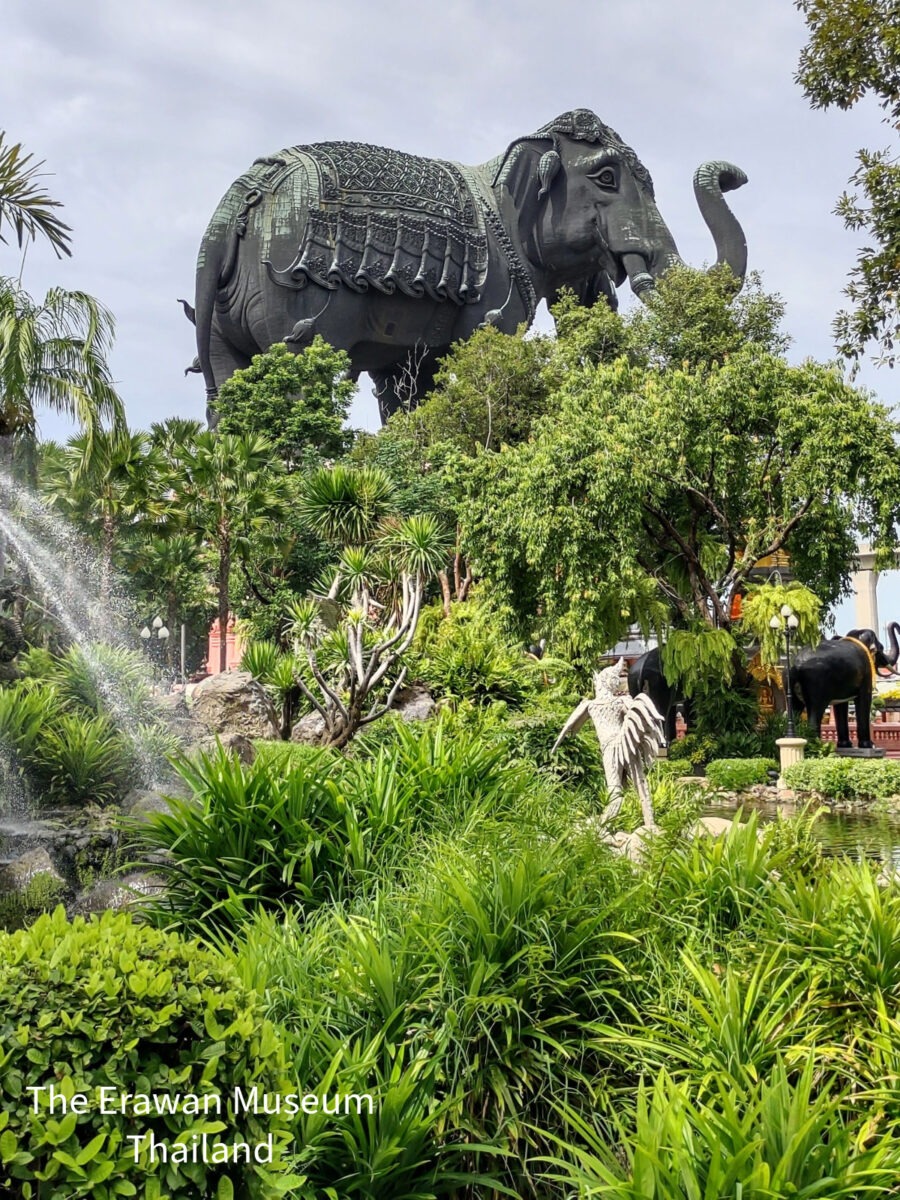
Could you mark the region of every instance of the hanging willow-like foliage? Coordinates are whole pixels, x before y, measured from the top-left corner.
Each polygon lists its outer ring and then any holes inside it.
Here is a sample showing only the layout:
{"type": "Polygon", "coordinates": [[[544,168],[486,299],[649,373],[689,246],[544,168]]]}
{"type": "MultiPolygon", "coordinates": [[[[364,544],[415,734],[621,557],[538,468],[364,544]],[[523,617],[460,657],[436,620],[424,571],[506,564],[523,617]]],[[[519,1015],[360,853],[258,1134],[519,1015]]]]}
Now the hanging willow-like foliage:
{"type": "Polygon", "coordinates": [[[713,685],[718,686],[731,682],[734,670],[734,658],[737,645],[731,633],[726,630],[719,629],[694,632],[679,630],[672,631],[661,651],[661,664],[667,682],[681,691],[688,697],[701,693],[713,685]]]}
{"type": "Polygon", "coordinates": [[[760,661],[763,667],[775,665],[783,654],[785,646],[781,608],[788,604],[798,619],[798,628],[792,635],[793,644],[816,646],[820,639],[820,617],[821,603],[814,593],[800,583],[782,584],[766,583],[749,589],[742,606],[740,630],[758,644],[760,661]],[[772,629],[769,624],[772,616],[778,616],[782,623],[782,628],[772,629]]]}

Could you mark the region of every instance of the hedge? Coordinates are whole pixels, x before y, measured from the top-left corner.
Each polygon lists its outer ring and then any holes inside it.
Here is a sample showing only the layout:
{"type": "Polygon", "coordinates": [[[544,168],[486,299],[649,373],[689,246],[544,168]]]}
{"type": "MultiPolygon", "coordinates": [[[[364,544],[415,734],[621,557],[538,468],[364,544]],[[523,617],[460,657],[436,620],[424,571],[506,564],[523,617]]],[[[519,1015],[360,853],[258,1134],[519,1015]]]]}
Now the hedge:
{"type": "Polygon", "coordinates": [[[734,759],[716,759],[709,762],[706,767],[706,777],[714,787],[729,791],[740,791],[756,785],[767,783],[769,770],[777,770],[777,764],[774,760],[766,758],[736,758],[734,759]]]}
{"type": "Polygon", "coordinates": [[[814,793],[828,799],[870,801],[900,795],[900,760],[876,759],[863,759],[835,756],[826,758],[802,761],[787,768],[784,774],[786,784],[796,791],[814,793]]]}

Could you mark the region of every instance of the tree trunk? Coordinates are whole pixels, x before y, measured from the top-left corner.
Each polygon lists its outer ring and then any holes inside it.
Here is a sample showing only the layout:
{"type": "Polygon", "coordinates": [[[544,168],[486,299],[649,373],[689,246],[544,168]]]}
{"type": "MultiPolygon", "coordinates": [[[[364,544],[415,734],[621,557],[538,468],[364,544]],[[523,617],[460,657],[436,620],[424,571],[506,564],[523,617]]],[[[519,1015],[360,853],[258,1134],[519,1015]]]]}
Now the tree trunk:
{"type": "Polygon", "coordinates": [[[229,612],[229,588],[231,560],[230,555],[230,544],[227,540],[220,543],[218,583],[218,616],[220,631],[220,641],[219,672],[225,671],[227,662],[227,632],[229,612]]]}
{"type": "Polygon", "coordinates": [[[443,609],[445,617],[450,617],[451,613],[451,604],[452,598],[450,585],[447,570],[441,570],[437,572],[440,583],[443,601],[443,609]]]}
{"type": "Polygon", "coordinates": [[[169,670],[174,672],[175,664],[175,635],[177,619],[177,597],[175,593],[169,592],[167,600],[167,626],[169,630],[169,636],[166,642],[166,659],[169,670]]]}

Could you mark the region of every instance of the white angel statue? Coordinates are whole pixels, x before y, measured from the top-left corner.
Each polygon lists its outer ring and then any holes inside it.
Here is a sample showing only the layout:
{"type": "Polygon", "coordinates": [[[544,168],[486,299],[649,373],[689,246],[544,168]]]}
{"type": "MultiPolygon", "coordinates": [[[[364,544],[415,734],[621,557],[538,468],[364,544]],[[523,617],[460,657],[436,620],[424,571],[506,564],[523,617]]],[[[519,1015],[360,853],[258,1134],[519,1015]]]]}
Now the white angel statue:
{"type": "Polygon", "coordinates": [[[623,801],[623,788],[629,777],[633,782],[640,801],[644,824],[649,828],[656,828],[651,796],[646,777],[646,770],[656,758],[657,747],[665,745],[664,719],[648,696],[642,694],[632,698],[627,691],[627,667],[623,657],[617,663],[594,674],[595,697],[582,701],[567,720],[553,747],[554,752],[570,732],[577,731],[590,716],[593,722],[600,745],[610,800],[601,817],[603,824],[609,823],[618,813],[623,801]]]}

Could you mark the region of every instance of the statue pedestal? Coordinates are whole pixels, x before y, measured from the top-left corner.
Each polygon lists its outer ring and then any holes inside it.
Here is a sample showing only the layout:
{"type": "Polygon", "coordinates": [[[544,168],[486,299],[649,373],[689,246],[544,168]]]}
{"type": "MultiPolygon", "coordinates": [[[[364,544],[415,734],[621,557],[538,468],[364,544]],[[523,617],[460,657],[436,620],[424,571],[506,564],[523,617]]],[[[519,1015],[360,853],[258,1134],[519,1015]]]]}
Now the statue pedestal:
{"type": "Polygon", "coordinates": [[[808,741],[804,738],[796,738],[784,737],[776,740],[780,756],[780,774],[777,785],[779,789],[786,789],[787,785],[784,778],[784,772],[790,766],[803,760],[805,748],[808,741]]]}
{"type": "Polygon", "coordinates": [[[667,760],[669,756],[668,746],[661,745],[657,747],[656,754],[657,759],[667,760]]]}
{"type": "Polygon", "coordinates": [[[868,759],[882,758],[885,757],[886,752],[883,747],[859,748],[855,747],[838,747],[836,751],[837,756],[868,759]]]}

